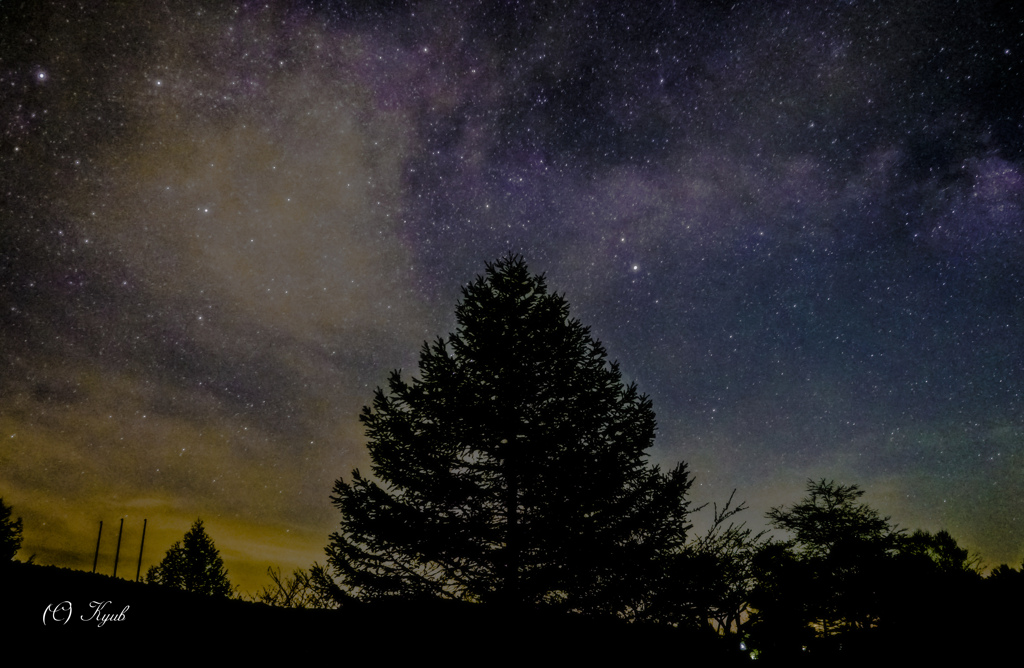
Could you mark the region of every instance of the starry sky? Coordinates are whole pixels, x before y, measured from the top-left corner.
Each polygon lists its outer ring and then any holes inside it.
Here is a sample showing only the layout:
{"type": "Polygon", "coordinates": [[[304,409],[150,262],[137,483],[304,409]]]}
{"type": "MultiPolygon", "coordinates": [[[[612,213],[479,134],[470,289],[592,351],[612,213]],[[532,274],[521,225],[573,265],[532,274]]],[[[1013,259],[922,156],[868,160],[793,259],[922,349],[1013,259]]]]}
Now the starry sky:
{"type": "Polygon", "coordinates": [[[1024,560],[1024,14],[997,1],[679,2],[279,1],[258,2],[3,2],[0,19],[0,494],[26,522],[22,559],[91,570],[99,521],[104,521],[99,571],[111,572],[119,518],[126,518],[119,575],[134,576],[143,518],[148,519],[144,571],[201,516],[243,593],[264,585],[267,565],[291,568],[318,562],[339,516],[328,500],[333,481],[369,464],[358,412],[395,367],[414,374],[421,343],[452,331],[459,289],[508,251],[524,255],[653,401],[659,425],[652,463],[690,462],[696,502],[747,499],[747,523],[760,529],[767,508],[800,500],[807,478],[831,478],[867,489],[865,500],[905,528],[946,529],[990,566],[1024,560]]]}

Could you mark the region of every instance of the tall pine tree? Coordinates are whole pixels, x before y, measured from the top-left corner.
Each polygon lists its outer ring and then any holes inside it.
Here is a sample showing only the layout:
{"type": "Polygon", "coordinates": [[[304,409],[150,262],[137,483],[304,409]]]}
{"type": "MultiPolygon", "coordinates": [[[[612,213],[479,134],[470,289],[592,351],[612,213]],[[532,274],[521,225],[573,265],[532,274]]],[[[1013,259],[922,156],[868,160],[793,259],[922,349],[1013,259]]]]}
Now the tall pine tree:
{"type": "Polygon", "coordinates": [[[342,514],[340,531],[332,534],[327,550],[329,561],[347,592],[361,598],[431,596],[508,604],[552,603],[579,610],[629,613],[642,607],[663,555],[681,547],[687,528],[689,476],[684,463],[665,474],[646,460],[654,438],[655,419],[650,400],[632,384],[624,386],[617,364],[607,362],[605,350],[578,320],[570,319],[567,300],[547,291],[544,277],[531,275],[521,257],[509,256],[487,267],[485,275],[466,287],[456,308],[457,332],[421,349],[418,378],[406,383],[397,370],[362,413],[375,482],[354,471],[350,482],[338,479],[332,499],[342,514]]]}

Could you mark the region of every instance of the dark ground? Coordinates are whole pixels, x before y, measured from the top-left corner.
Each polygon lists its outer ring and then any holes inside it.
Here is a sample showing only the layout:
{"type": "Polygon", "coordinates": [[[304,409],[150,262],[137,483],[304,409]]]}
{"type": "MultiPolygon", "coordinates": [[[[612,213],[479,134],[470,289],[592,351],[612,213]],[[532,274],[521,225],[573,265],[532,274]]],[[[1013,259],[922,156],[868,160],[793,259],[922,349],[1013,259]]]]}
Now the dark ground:
{"type": "Polygon", "coordinates": [[[713,637],[697,636],[677,629],[532,610],[512,615],[481,604],[446,602],[415,603],[402,601],[350,605],[340,610],[283,609],[237,599],[219,599],[80,571],[14,562],[0,571],[0,623],[9,656],[12,648],[29,647],[29,656],[16,665],[50,664],[56,658],[87,661],[94,656],[151,664],[154,659],[206,663],[212,659],[278,661],[293,663],[328,662],[337,666],[366,661],[401,662],[438,658],[447,665],[612,665],[655,664],[719,666],[749,665],[864,666],[883,658],[891,665],[974,665],[996,657],[998,644],[1017,654],[1016,632],[1022,620],[1018,582],[989,583],[980,596],[958,596],[952,591],[917,592],[909,586],[907,605],[918,611],[917,622],[817,646],[814,651],[752,662],[744,652],[713,637]],[[113,617],[101,625],[89,603],[107,601],[101,612],[113,617]],[[1008,625],[993,636],[985,630],[1000,619],[1008,625]]]}
{"type": "Polygon", "coordinates": [[[678,630],[538,612],[511,616],[480,605],[452,603],[415,604],[406,602],[355,605],[335,611],[282,609],[248,601],[217,599],[80,571],[14,562],[2,577],[6,601],[0,616],[15,645],[31,646],[39,660],[58,654],[118,656],[147,663],[169,652],[180,658],[183,652],[195,652],[195,659],[204,661],[209,654],[231,658],[285,656],[294,661],[324,660],[342,664],[363,659],[386,661],[435,658],[458,665],[506,664],[510,661],[546,664],[655,661],[670,657],[686,661],[712,661],[723,666],[750,662],[712,639],[695,638],[678,630]],[[105,602],[102,613],[124,618],[101,623],[92,616],[91,602],[105,602]],[[65,601],[72,603],[70,617],[64,607],[53,613],[53,607],[65,601]]]}

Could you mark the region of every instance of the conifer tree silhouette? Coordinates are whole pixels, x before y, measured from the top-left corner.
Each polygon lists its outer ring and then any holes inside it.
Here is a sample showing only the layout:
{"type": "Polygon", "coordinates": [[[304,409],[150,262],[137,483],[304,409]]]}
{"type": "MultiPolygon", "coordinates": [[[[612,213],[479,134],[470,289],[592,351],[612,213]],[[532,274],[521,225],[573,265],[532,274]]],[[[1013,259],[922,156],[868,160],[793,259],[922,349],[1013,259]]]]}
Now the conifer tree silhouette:
{"type": "Polygon", "coordinates": [[[159,565],[151,567],[147,572],[146,579],[148,583],[156,583],[186,591],[215,596],[230,597],[233,591],[222,560],[212,540],[206,532],[201,519],[197,519],[182,541],[173,544],[159,565]]]}
{"type": "Polygon", "coordinates": [[[521,257],[510,255],[486,267],[486,274],[464,288],[456,310],[457,332],[421,348],[418,377],[407,383],[396,370],[390,376],[387,393],[380,388],[360,418],[366,428],[375,482],[354,470],[349,481],[337,480],[332,498],[342,515],[340,531],[332,534],[327,550],[329,562],[347,593],[365,599],[396,595],[436,597],[515,604],[550,603],[576,610],[623,612],[637,609],[658,569],[660,556],[680,548],[686,536],[691,478],[682,462],[666,474],[646,462],[654,438],[655,418],[650,400],[633,385],[623,385],[617,364],[607,362],[605,349],[578,320],[570,319],[568,302],[557,293],[549,294],[544,277],[530,274],[521,257]]]}

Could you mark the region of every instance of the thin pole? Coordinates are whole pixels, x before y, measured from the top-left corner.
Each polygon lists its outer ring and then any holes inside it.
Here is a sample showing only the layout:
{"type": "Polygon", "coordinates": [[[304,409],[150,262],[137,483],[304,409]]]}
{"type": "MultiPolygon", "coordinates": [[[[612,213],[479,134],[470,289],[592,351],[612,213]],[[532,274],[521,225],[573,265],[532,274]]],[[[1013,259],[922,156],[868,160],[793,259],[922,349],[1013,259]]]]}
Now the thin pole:
{"type": "Polygon", "coordinates": [[[136,578],[136,582],[138,582],[140,578],[141,566],[146,528],[146,525],[148,520],[144,518],[144,525],[142,535],[142,539],[140,545],[140,550],[136,578]]]}
{"type": "Polygon", "coordinates": [[[100,540],[102,533],[103,521],[101,520],[99,524],[99,530],[97,539],[96,550],[94,560],[93,572],[95,574],[98,560],[98,555],[100,544],[100,540]]]}
{"type": "Polygon", "coordinates": [[[121,518],[118,540],[115,555],[115,561],[113,575],[116,579],[116,575],[118,563],[121,540],[123,530],[123,526],[124,518],[121,518]]]}

